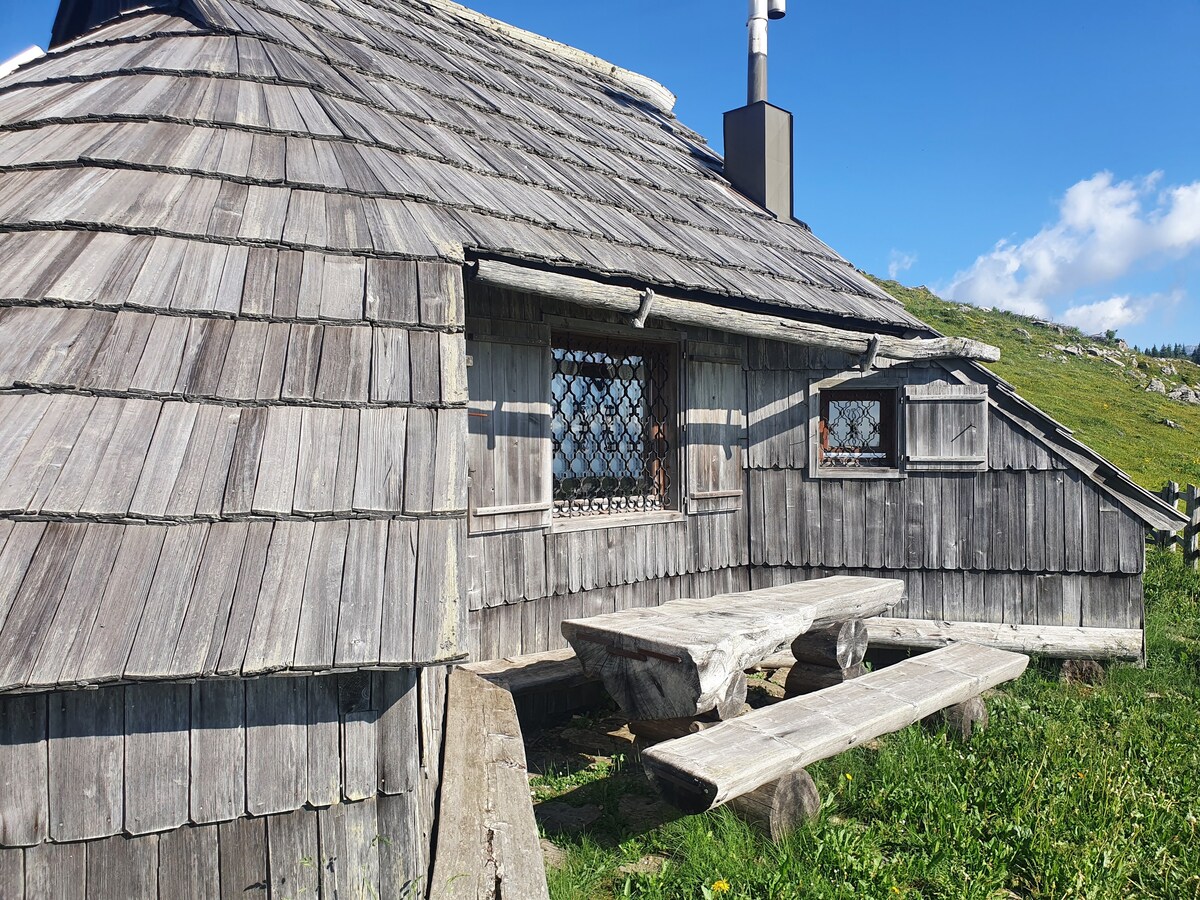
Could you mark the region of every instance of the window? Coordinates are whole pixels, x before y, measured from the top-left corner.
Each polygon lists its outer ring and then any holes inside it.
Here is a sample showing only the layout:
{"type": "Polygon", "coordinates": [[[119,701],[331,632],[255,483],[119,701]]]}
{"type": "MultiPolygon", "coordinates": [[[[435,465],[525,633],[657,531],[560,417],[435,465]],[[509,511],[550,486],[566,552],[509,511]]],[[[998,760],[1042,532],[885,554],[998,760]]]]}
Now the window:
{"type": "Polygon", "coordinates": [[[819,466],[823,469],[858,469],[879,468],[894,469],[897,465],[896,392],[891,390],[857,390],[825,389],[820,392],[819,447],[819,466]]]}
{"type": "Polygon", "coordinates": [[[676,364],[677,344],[625,340],[556,330],[551,337],[551,423],[554,518],[574,518],[677,509],[676,364]]]}

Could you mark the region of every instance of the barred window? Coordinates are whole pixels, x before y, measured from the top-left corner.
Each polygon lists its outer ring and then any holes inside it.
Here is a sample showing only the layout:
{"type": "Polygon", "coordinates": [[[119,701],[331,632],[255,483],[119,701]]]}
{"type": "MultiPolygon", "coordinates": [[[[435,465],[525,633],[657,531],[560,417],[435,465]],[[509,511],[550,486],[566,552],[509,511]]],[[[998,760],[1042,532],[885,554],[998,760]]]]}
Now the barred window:
{"type": "Polygon", "coordinates": [[[623,340],[557,331],[552,336],[552,420],[554,517],[567,518],[677,509],[675,480],[677,466],[675,352],[672,344],[623,340]]]}
{"type": "Polygon", "coordinates": [[[820,392],[820,467],[825,468],[894,468],[897,464],[896,391],[837,390],[827,389],[820,392]]]}

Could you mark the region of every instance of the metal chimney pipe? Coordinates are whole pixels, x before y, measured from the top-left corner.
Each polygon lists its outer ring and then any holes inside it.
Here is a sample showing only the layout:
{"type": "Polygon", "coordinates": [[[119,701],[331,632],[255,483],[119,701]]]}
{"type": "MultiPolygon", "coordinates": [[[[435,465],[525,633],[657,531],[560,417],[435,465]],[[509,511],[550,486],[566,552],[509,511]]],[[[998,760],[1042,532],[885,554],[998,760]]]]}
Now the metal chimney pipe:
{"type": "Polygon", "coordinates": [[[768,22],[768,0],[749,0],[749,17],[748,22],[749,36],[748,59],[748,105],[767,100],[767,44],[768,22]]]}

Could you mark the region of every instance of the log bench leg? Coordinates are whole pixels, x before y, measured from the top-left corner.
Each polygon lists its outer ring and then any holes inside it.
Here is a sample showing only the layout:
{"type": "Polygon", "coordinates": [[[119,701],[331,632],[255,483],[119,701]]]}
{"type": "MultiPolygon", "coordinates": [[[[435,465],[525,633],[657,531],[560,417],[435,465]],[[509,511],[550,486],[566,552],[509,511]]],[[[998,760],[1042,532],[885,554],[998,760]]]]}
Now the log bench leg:
{"type": "Polygon", "coordinates": [[[785,683],[785,698],[790,698],[824,689],[864,674],[863,662],[867,649],[867,628],[861,620],[852,620],[827,628],[813,631],[800,635],[792,642],[791,651],[796,662],[789,671],[785,683]]]}
{"type": "Polygon", "coordinates": [[[774,840],[779,840],[793,831],[802,823],[815,819],[820,809],[820,798],[816,786],[806,770],[800,769],[729,801],[726,805],[740,817],[770,836],[774,840]]]}
{"type": "Polygon", "coordinates": [[[989,721],[987,709],[982,697],[975,697],[946,708],[923,719],[922,723],[927,729],[934,730],[945,727],[947,732],[963,742],[969,741],[974,733],[981,732],[987,728],[989,721]]]}

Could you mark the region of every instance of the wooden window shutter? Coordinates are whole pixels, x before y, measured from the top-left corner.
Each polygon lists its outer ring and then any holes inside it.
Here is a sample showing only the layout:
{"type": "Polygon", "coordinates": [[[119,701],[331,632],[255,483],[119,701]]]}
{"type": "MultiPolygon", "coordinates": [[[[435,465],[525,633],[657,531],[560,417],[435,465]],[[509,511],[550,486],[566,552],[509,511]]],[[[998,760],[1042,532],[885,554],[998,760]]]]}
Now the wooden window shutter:
{"type": "Polygon", "coordinates": [[[549,525],[552,505],[551,463],[550,354],[548,329],[541,325],[522,324],[523,337],[468,330],[467,350],[471,363],[468,369],[469,411],[468,459],[469,463],[469,530],[473,533],[501,531],[549,525]]]}
{"type": "MultiPolygon", "coordinates": [[[[740,358],[723,358],[703,351],[711,345],[691,343],[689,347],[686,371],[686,508],[689,513],[703,513],[733,511],[741,508],[745,488],[746,406],[746,376],[740,358]]],[[[727,355],[731,348],[713,345],[727,355]]]]}
{"type": "Polygon", "coordinates": [[[984,471],[988,465],[988,388],[984,385],[953,385],[938,383],[925,385],[909,385],[904,388],[904,466],[909,471],[984,471]]]}

